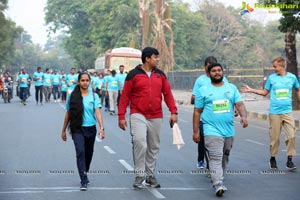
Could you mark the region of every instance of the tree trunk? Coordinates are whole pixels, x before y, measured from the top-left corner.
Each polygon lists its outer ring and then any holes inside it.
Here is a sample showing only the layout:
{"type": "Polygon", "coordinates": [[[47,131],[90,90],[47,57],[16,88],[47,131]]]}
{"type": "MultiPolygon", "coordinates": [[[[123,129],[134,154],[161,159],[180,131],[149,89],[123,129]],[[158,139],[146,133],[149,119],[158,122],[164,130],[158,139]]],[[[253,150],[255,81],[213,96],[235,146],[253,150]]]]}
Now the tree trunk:
{"type": "MultiPolygon", "coordinates": [[[[174,65],[173,50],[173,38],[171,38],[170,45],[171,51],[167,45],[164,33],[164,27],[168,26],[167,22],[163,19],[164,13],[166,9],[167,3],[166,5],[165,0],[154,0],[155,4],[154,15],[155,19],[155,23],[153,26],[153,30],[155,34],[155,37],[153,43],[153,47],[157,48],[160,53],[160,59],[159,68],[165,72],[167,74],[173,66],[174,65]]],[[[168,27],[170,32],[172,32],[172,31],[171,27],[168,27]]],[[[170,20],[172,19],[167,19],[170,20]]]]}
{"type": "Polygon", "coordinates": [[[139,0],[139,11],[141,30],[141,45],[142,49],[147,46],[149,46],[150,42],[150,10],[149,12],[150,4],[151,0],[146,0],[146,3],[145,0],[139,0]]]}
{"type": "MultiPolygon", "coordinates": [[[[297,78],[298,80],[297,56],[296,58],[296,33],[291,31],[289,31],[285,33],[285,41],[286,61],[287,71],[294,74],[297,78]]],[[[299,110],[299,97],[297,94],[295,89],[293,89],[292,100],[292,106],[293,110],[299,110]]]]}

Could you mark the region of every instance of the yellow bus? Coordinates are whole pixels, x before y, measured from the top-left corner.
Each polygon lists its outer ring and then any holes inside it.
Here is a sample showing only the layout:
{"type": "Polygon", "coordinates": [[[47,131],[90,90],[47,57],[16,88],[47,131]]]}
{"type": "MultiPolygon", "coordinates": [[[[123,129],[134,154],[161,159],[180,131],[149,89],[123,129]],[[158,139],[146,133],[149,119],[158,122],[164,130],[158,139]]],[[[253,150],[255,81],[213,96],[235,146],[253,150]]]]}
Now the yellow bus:
{"type": "Polygon", "coordinates": [[[124,69],[127,73],[128,72],[136,66],[142,63],[141,56],[141,52],[140,50],[128,47],[122,47],[118,48],[115,48],[111,50],[109,50],[101,56],[96,59],[95,64],[95,71],[99,72],[104,73],[108,70],[116,70],[118,73],[119,67],[120,65],[124,65],[124,69]]]}

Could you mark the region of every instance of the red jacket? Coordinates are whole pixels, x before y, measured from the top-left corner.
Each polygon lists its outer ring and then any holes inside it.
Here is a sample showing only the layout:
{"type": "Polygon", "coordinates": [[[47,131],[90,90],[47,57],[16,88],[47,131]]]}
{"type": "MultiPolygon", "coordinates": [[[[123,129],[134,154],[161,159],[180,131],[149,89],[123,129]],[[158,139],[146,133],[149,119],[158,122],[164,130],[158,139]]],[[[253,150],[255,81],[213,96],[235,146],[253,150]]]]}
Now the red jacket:
{"type": "Polygon", "coordinates": [[[150,78],[147,74],[141,67],[137,67],[132,70],[128,74],[125,81],[124,88],[121,95],[118,110],[119,120],[124,120],[127,106],[130,102],[130,114],[137,113],[144,115],[146,119],[155,118],[163,118],[162,105],[162,95],[164,96],[164,100],[169,109],[172,114],[177,114],[177,109],[170,85],[164,73],[160,70],[156,68],[153,69],[150,78]]]}

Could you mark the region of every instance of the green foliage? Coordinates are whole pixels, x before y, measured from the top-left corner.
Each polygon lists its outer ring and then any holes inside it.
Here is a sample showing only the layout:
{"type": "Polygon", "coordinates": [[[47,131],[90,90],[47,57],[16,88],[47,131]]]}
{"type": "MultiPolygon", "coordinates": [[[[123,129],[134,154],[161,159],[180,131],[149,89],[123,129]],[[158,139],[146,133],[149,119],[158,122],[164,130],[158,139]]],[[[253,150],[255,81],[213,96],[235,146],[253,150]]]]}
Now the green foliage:
{"type": "Polygon", "coordinates": [[[172,8],[172,18],[176,21],[173,24],[174,39],[175,43],[174,51],[175,65],[174,69],[193,69],[197,68],[202,65],[205,58],[208,54],[207,48],[211,43],[207,38],[209,37],[208,26],[203,16],[200,12],[191,12],[188,7],[188,4],[178,2],[178,3],[171,4],[172,8]]]}
{"type": "Polygon", "coordinates": [[[285,32],[289,31],[296,32],[300,31],[300,18],[293,15],[295,14],[299,12],[300,12],[300,1],[296,0],[290,1],[292,0],[279,0],[278,3],[281,4],[286,4],[297,5],[297,7],[293,8],[283,8],[279,10],[281,11],[283,16],[280,20],[280,24],[279,29],[281,32],[285,32]]]}
{"type": "Polygon", "coordinates": [[[1,0],[0,3],[0,53],[0,68],[5,67],[3,66],[8,65],[10,58],[14,56],[15,49],[14,42],[15,38],[22,32],[22,28],[16,26],[15,22],[11,21],[10,19],[6,19],[6,18],[3,12],[7,7],[7,0],[1,0]]]}
{"type": "Polygon", "coordinates": [[[89,17],[91,24],[91,36],[97,45],[97,52],[102,53],[109,49],[124,46],[129,46],[131,40],[135,40],[135,44],[139,44],[140,33],[139,32],[139,20],[138,5],[137,1],[133,0],[96,0],[89,3],[88,10],[89,17]]]}

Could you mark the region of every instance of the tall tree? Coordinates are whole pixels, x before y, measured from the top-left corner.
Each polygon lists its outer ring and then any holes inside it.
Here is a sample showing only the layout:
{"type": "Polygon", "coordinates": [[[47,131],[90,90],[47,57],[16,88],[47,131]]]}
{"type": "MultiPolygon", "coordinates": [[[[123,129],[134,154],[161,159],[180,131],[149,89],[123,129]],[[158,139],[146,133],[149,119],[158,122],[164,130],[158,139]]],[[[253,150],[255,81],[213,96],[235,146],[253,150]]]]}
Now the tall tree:
{"type": "Polygon", "coordinates": [[[17,27],[15,23],[11,20],[6,18],[4,14],[4,10],[7,9],[7,0],[0,0],[0,51],[0,68],[2,68],[9,64],[10,58],[14,56],[15,48],[15,40],[20,34],[23,30],[21,27],[17,27]]]}
{"type": "Polygon", "coordinates": [[[150,26],[150,6],[151,0],[139,0],[139,15],[140,19],[141,37],[141,47],[143,48],[150,45],[150,35],[151,31],[150,26]]]}
{"type": "Polygon", "coordinates": [[[136,0],[90,0],[87,11],[88,11],[89,18],[91,25],[91,38],[95,43],[97,47],[97,52],[102,53],[110,49],[123,46],[129,46],[130,42],[134,43],[137,48],[140,48],[139,42],[140,34],[138,27],[139,27],[139,16],[138,5],[136,0]]]}
{"type": "Polygon", "coordinates": [[[174,44],[173,37],[173,31],[171,26],[169,26],[168,22],[173,20],[171,19],[164,19],[166,8],[170,6],[164,1],[166,0],[155,0],[155,8],[153,13],[155,18],[155,24],[153,24],[153,32],[155,33],[155,37],[153,42],[153,46],[157,48],[159,51],[161,55],[160,56],[160,61],[159,66],[165,73],[170,71],[170,70],[174,65],[174,61],[173,48],[174,44]],[[166,27],[170,34],[171,34],[169,44],[169,46],[167,45],[165,36],[164,27],[166,27]]]}
{"type": "Polygon", "coordinates": [[[80,0],[67,1],[63,0],[48,0],[46,8],[46,24],[50,26],[50,31],[55,32],[62,31],[69,35],[65,40],[64,44],[67,51],[75,61],[75,64],[80,68],[88,68],[93,67],[96,56],[96,52],[94,47],[94,43],[90,36],[90,24],[89,17],[86,6],[88,5],[89,1],[87,0],[82,1],[80,0]]]}
{"type": "MultiPolygon", "coordinates": [[[[286,59],[287,71],[288,71],[294,74],[298,77],[297,57],[296,46],[296,33],[300,31],[300,19],[296,14],[300,12],[300,1],[298,0],[279,0],[278,3],[287,5],[280,9],[283,15],[283,16],[280,20],[280,24],[279,29],[280,31],[285,33],[285,45],[286,59]]],[[[299,110],[299,97],[296,92],[297,91],[293,90],[293,110],[299,110]]]]}

